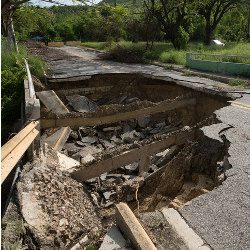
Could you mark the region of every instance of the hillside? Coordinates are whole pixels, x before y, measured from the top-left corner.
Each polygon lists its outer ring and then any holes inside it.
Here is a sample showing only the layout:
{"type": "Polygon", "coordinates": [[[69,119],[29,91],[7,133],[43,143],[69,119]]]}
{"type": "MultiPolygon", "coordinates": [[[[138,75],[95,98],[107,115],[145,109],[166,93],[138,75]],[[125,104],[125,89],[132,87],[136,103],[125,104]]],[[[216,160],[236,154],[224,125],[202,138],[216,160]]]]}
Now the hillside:
{"type": "Polygon", "coordinates": [[[106,3],[106,4],[115,5],[115,3],[116,1],[116,4],[123,5],[129,7],[141,7],[143,3],[143,0],[103,0],[101,3],[101,4],[106,3]]]}

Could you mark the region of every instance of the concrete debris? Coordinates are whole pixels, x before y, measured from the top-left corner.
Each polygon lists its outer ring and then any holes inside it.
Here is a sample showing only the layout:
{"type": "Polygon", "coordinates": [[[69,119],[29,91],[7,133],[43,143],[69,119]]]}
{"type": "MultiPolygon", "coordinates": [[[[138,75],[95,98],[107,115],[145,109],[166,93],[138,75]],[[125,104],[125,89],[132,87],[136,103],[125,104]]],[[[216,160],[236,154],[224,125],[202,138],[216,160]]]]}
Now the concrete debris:
{"type": "Polygon", "coordinates": [[[78,136],[79,137],[77,132],[75,131],[71,131],[70,136],[72,139],[78,140],[78,136]]]}
{"type": "Polygon", "coordinates": [[[113,225],[112,226],[109,230],[105,236],[103,241],[99,249],[100,250],[115,250],[122,249],[126,250],[133,249],[128,247],[128,244],[117,227],[118,226],[113,225]]]}
{"type": "Polygon", "coordinates": [[[103,145],[104,149],[112,148],[116,146],[116,144],[108,141],[107,140],[99,139],[100,143],[103,145]]]}
{"type": "Polygon", "coordinates": [[[51,111],[56,114],[60,114],[69,113],[69,111],[67,108],[56,94],[53,90],[47,90],[49,91],[45,91],[37,92],[36,94],[49,111],[51,111]]]}
{"type": "Polygon", "coordinates": [[[92,101],[88,98],[84,96],[77,95],[74,95],[70,96],[66,96],[66,97],[69,102],[69,103],[74,109],[75,110],[82,113],[93,112],[95,112],[96,111],[98,106],[97,105],[96,103],[92,101]]]}
{"type": "Polygon", "coordinates": [[[77,146],[84,147],[88,145],[88,144],[81,141],[76,141],[75,144],[76,142],[77,146]]]}
{"type": "Polygon", "coordinates": [[[123,133],[121,136],[122,139],[124,143],[133,143],[137,138],[138,140],[139,134],[134,130],[132,131],[123,133]]]}
{"type": "Polygon", "coordinates": [[[83,188],[82,185],[60,171],[60,164],[52,150],[49,150],[29,164],[25,164],[20,180],[17,185],[18,195],[20,206],[24,221],[31,232],[34,238],[39,244],[40,249],[68,248],[79,235],[87,235],[95,238],[102,226],[99,218],[93,206],[83,188]]]}
{"type": "Polygon", "coordinates": [[[84,164],[89,163],[94,161],[96,159],[90,154],[86,155],[86,156],[81,158],[81,163],[84,164]]]}
{"type": "Polygon", "coordinates": [[[72,159],[73,158],[77,160],[81,161],[81,159],[85,157],[85,156],[89,154],[93,155],[101,152],[103,150],[100,148],[95,146],[89,145],[91,146],[86,146],[76,153],[72,155],[72,159]]]}
{"type": "Polygon", "coordinates": [[[107,177],[107,173],[103,173],[100,177],[101,180],[104,181],[105,181],[107,177]]]}
{"type": "Polygon", "coordinates": [[[74,167],[80,166],[80,162],[73,159],[61,153],[57,152],[57,154],[60,166],[64,169],[66,170],[74,167]]]}
{"type": "Polygon", "coordinates": [[[124,167],[126,170],[133,172],[138,170],[139,163],[135,162],[134,163],[127,165],[124,167]]]}
{"type": "Polygon", "coordinates": [[[143,117],[139,117],[137,120],[138,124],[141,128],[145,128],[149,125],[151,118],[150,120],[150,116],[147,116],[143,117]]]}
{"type": "Polygon", "coordinates": [[[115,127],[107,127],[103,128],[104,133],[105,132],[114,131],[118,131],[122,129],[121,126],[117,126],[115,127]]]}
{"type": "Polygon", "coordinates": [[[97,142],[98,138],[97,137],[93,137],[88,136],[84,137],[81,141],[84,143],[95,144],[93,143],[97,142]]]}

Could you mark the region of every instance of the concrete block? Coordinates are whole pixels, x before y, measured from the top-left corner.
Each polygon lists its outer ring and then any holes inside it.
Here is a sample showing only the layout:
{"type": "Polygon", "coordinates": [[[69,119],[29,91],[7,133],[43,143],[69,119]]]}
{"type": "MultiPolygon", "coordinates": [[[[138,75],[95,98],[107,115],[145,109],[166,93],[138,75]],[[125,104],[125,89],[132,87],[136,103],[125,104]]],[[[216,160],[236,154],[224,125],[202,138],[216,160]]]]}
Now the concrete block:
{"type": "Polygon", "coordinates": [[[113,225],[109,230],[105,236],[103,242],[100,247],[99,250],[111,250],[124,249],[128,249],[126,248],[125,248],[127,243],[126,241],[117,227],[113,225]]]}
{"type": "Polygon", "coordinates": [[[60,99],[55,93],[53,90],[48,90],[50,91],[45,91],[37,92],[36,94],[49,111],[51,111],[56,114],[62,114],[69,113],[69,111],[60,99]]]}
{"type": "Polygon", "coordinates": [[[190,228],[186,222],[176,210],[172,208],[163,208],[161,212],[168,222],[176,232],[182,239],[186,245],[190,250],[199,250],[197,249],[207,250],[212,249],[208,246],[207,246],[205,242],[194,232],[192,228],[190,228]]]}

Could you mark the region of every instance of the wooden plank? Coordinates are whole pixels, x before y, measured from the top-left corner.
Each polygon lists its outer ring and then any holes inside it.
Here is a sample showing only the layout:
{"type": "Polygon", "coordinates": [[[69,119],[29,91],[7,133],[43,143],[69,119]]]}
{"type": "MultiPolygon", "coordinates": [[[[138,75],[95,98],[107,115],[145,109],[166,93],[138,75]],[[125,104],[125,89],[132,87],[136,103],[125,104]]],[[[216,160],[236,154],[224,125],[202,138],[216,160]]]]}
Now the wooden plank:
{"type": "MultiPolygon", "coordinates": [[[[1,183],[5,182],[4,181],[15,166],[30,146],[36,137],[39,133],[39,132],[36,128],[32,128],[29,132],[25,137],[15,137],[19,140],[17,140],[15,145],[14,146],[13,142],[5,147],[4,152],[5,157],[4,158],[1,163],[1,183]],[[7,150],[8,154],[5,154],[7,150]],[[11,148],[12,150],[9,149],[11,148]]],[[[27,126],[25,129],[27,130],[27,126]]],[[[5,143],[8,144],[8,143],[9,142],[5,143]]]]}
{"type": "Polygon", "coordinates": [[[11,153],[18,144],[22,142],[25,137],[35,128],[39,125],[39,122],[37,121],[30,123],[16,135],[12,138],[5,144],[1,147],[1,161],[2,161],[11,153]]]}
{"type": "Polygon", "coordinates": [[[194,136],[194,130],[190,130],[188,131],[181,131],[177,134],[171,135],[167,138],[144,145],[139,148],[132,149],[124,152],[116,156],[106,159],[104,159],[98,162],[88,166],[83,166],[79,168],[75,169],[74,168],[70,170],[71,176],[75,179],[80,182],[99,176],[103,173],[111,171],[134,162],[140,162],[140,171],[146,171],[148,167],[147,166],[150,162],[148,157],[151,155],[166,149],[174,145],[181,145],[185,143],[187,139],[192,140],[194,136]],[[142,153],[146,151],[148,153],[142,153]]]}
{"type": "Polygon", "coordinates": [[[53,90],[48,90],[50,91],[45,91],[37,92],[36,94],[42,102],[46,107],[49,110],[56,114],[62,114],[69,113],[69,111],[67,108],[56,94],[53,90]]]}
{"type": "Polygon", "coordinates": [[[71,132],[71,131],[70,127],[63,127],[59,129],[54,133],[48,137],[42,140],[42,143],[46,143],[51,146],[54,150],[59,151],[62,149],[68,138],[71,132]]]}
{"type": "Polygon", "coordinates": [[[157,249],[148,235],[134,214],[128,206],[128,205],[122,202],[120,202],[120,203],[116,205],[116,221],[118,226],[123,232],[130,240],[135,248],[135,249],[142,250],[155,250],[157,249]]]}
{"type": "Polygon", "coordinates": [[[55,127],[64,127],[68,126],[72,128],[83,126],[91,126],[104,124],[108,124],[127,120],[145,116],[157,113],[160,113],[168,111],[187,107],[190,105],[196,105],[196,101],[195,97],[190,99],[178,100],[174,100],[171,102],[167,101],[163,101],[154,106],[150,107],[127,112],[122,112],[104,116],[98,117],[63,117],[51,119],[45,118],[41,120],[41,127],[45,129],[55,127]]]}

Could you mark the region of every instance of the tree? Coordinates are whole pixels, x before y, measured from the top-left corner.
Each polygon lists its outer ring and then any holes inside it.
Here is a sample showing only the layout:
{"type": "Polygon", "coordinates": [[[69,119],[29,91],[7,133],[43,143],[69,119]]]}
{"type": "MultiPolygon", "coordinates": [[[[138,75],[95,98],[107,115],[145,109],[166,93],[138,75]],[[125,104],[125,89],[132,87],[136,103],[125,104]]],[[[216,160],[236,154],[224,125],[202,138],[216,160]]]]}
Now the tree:
{"type": "Polygon", "coordinates": [[[188,9],[189,5],[194,1],[190,0],[144,0],[144,4],[148,12],[157,20],[161,30],[165,34],[165,38],[170,40],[175,48],[179,49],[182,47],[179,42],[180,40],[178,36],[183,35],[187,37],[186,27],[188,23],[188,9]]]}
{"type": "Polygon", "coordinates": [[[205,0],[201,1],[198,1],[197,4],[198,13],[205,18],[205,28],[204,43],[208,45],[213,37],[215,31],[217,26],[221,20],[224,15],[231,9],[233,8],[242,1],[238,0],[205,0]]]}

